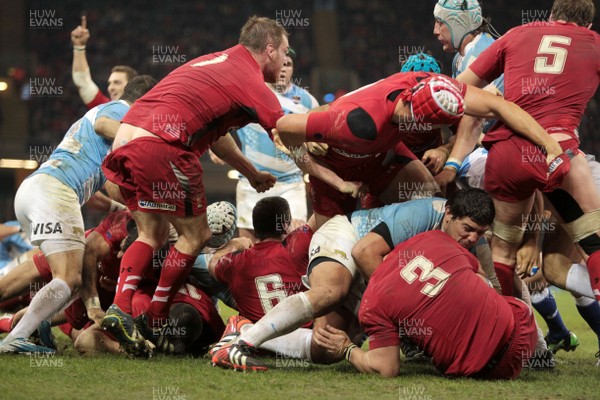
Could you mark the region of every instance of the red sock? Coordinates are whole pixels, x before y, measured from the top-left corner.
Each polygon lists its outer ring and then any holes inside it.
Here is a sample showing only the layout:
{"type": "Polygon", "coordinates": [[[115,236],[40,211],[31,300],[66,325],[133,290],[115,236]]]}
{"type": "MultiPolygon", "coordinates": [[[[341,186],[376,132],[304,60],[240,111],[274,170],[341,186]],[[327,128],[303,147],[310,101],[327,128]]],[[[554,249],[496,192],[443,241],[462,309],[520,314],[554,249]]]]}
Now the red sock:
{"type": "Polygon", "coordinates": [[[600,251],[595,251],[588,259],[586,263],[589,275],[591,286],[595,297],[597,301],[600,301],[600,251]]]}
{"type": "Polygon", "coordinates": [[[514,267],[498,262],[494,262],[494,268],[502,289],[502,294],[506,296],[513,296],[513,292],[514,282],[513,278],[514,272],[514,267]]]}
{"type": "Polygon", "coordinates": [[[196,257],[182,253],[172,246],[169,251],[162,267],[159,281],[150,305],[146,313],[148,318],[148,324],[152,327],[158,327],[163,325],[164,320],[168,318],[168,314],[173,298],[189,275],[196,257]]]}
{"type": "Polygon", "coordinates": [[[0,333],[7,333],[11,331],[11,328],[14,317],[14,315],[13,315],[8,314],[0,318],[0,333]]]}
{"type": "Polygon", "coordinates": [[[132,310],[131,303],[133,296],[145,271],[151,262],[153,254],[153,248],[149,244],[139,241],[135,241],[126,251],[121,260],[121,266],[118,283],[115,295],[114,302],[122,311],[131,314],[132,310]]]}

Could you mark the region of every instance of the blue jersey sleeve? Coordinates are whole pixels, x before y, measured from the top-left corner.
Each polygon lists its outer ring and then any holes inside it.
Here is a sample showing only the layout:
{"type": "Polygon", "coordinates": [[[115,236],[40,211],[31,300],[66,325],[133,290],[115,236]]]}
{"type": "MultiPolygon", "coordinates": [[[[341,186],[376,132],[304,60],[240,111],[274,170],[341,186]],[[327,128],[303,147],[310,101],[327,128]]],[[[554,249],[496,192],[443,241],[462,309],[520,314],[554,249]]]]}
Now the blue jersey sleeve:
{"type": "Polygon", "coordinates": [[[116,101],[108,103],[103,107],[102,106],[97,115],[96,118],[97,119],[101,117],[106,117],[117,121],[121,121],[129,109],[129,107],[121,102],[116,101]]]}

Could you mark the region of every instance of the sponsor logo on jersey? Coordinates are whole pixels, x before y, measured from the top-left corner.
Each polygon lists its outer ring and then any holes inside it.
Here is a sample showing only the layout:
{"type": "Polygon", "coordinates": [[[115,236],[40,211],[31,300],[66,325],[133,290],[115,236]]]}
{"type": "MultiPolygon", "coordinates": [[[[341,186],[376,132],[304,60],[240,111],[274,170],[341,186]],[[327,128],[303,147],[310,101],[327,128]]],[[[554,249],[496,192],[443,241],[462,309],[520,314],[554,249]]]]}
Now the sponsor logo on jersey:
{"type": "Polygon", "coordinates": [[[337,148],[332,148],[332,150],[341,155],[348,158],[359,159],[360,159],[368,158],[373,157],[377,155],[371,154],[361,154],[349,153],[341,149],[337,148]]]}
{"type": "Polygon", "coordinates": [[[320,252],[320,246],[318,246],[316,247],[312,249],[311,249],[310,253],[310,257],[312,257],[316,254],[320,252]]]}
{"type": "Polygon", "coordinates": [[[156,209],[170,211],[175,211],[177,206],[173,205],[164,203],[159,203],[147,200],[139,200],[137,205],[141,208],[150,209],[156,209]]]}
{"type": "Polygon", "coordinates": [[[34,235],[41,234],[46,234],[63,233],[63,231],[61,223],[57,222],[57,223],[50,222],[48,223],[40,223],[36,224],[33,228],[33,233],[34,235]]]}
{"type": "Polygon", "coordinates": [[[348,260],[346,253],[340,250],[336,249],[333,250],[334,254],[336,254],[343,258],[344,260],[348,260]]]}

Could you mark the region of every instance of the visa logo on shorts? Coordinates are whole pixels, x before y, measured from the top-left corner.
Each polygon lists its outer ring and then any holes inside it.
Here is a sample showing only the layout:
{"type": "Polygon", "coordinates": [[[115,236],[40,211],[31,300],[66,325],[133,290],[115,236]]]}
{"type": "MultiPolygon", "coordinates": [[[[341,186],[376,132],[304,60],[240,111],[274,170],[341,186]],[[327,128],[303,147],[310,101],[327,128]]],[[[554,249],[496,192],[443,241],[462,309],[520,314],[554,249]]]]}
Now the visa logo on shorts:
{"type": "Polygon", "coordinates": [[[34,235],[41,234],[46,234],[63,233],[61,223],[54,223],[50,222],[48,223],[40,223],[36,224],[33,228],[33,233],[34,235]]]}
{"type": "Polygon", "coordinates": [[[177,206],[173,205],[164,203],[157,203],[152,201],[146,200],[139,200],[137,205],[141,208],[150,209],[156,209],[170,211],[175,211],[177,206]]]}

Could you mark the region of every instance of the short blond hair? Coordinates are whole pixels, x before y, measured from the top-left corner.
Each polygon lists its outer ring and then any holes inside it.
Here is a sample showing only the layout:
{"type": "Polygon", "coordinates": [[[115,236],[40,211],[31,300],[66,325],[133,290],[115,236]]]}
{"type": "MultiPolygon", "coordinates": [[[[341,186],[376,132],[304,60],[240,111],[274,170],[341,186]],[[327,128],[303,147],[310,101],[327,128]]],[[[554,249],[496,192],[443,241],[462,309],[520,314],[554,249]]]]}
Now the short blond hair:
{"type": "Polygon", "coordinates": [[[272,43],[274,47],[278,48],[281,44],[282,39],[284,35],[287,37],[288,33],[283,26],[279,25],[275,20],[265,17],[259,17],[253,14],[247,21],[242,28],[240,34],[239,43],[254,52],[260,52],[266,48],[267,44],[272,43]]]}

